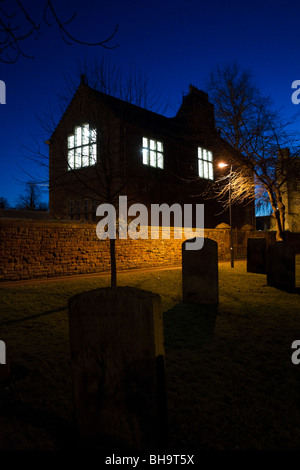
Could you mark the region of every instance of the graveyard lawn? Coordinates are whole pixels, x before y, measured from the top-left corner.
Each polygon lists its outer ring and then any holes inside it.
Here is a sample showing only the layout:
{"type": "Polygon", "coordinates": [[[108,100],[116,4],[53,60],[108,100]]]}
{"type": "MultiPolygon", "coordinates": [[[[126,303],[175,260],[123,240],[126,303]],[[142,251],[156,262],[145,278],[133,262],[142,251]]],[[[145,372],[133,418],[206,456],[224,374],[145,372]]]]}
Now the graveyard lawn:
{"type": "MultiPolygon", "coordinates": [[[[181,268],[138,271],[119,273],[119,285],[128,285],[158,293],[161,297],[164,315],[166,381],[168,405],[170,451],[177,453],[187,451],[256,449],[261,450],[300,449],[300,367],[291,362],[293,340],[300,339],[300,256],[296,257],[296,290],[288,293],[266,285],[266,275],[246,272],[246,261],[237,261],[233,270],[228,263],[219,263],[219,302],[218,311],[181,302],[181,268]]],[[[10,379],[0,385],[0,449],[67,449],[73,447],[75,436],[73,418],[67,304],[69,297],[84,291],[109,285],[109,275],[89,275],[82,277],[0,284],[0,339],[5,341],[10,370],[10,379]]]]}

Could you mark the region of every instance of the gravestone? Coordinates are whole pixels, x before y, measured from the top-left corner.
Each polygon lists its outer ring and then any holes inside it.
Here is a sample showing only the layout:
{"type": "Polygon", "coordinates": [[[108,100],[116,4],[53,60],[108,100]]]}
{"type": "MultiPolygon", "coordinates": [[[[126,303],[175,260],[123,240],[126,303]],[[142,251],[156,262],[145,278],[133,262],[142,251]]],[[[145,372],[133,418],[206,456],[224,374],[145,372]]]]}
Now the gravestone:
{"type": "Polygon", "coordinates": [[[164,447],[167,442],[167,410],[164,377],[164,342],[161,301],[157,294],[129,287],[108,287],[82,293],[69,299],[69,324],[74,408],[76,422],[82,445],[86,447],[108,449],[135,449],[139,450],[164,447]]]}
{"type": "Polygon", "coordinates": [[[202,248],[198,250],[190,250],[186,249],[187,243],[195,241],[195,238],[186,241],[182,243],[182,289],[183,301],[188,302],[206,305],[217,305],[219,301],[218,274],[218,247],[217,242],[208,238],[204,238],[204,243],[202,248]]]}
{"type": "Polygon", "coordinates": [[[285,290],[291,290],[295,289],[295,252],[293,247],[289,245],[284,242],[278,242],[268,247],[267,262],[267,285],[275,287],[285,290]]]}
{"type": "Polygon", "coordinates": [[[0,340],[0,388],[8,384],[10,377],[10,365],[8,360],[7,362],[6,351],[6,346],[4,341],[0,340]]]}
{"type": "Polygon", "coordinates": [[[266,274],[266,238],[247,238],[247,272],[266,274]]]}

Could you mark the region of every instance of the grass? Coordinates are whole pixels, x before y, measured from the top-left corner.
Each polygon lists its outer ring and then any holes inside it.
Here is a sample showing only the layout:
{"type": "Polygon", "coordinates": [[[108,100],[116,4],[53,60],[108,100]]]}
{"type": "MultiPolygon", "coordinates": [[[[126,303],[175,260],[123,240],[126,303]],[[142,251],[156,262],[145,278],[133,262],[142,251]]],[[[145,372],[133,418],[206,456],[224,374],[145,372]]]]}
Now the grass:
{"type": "MultiPolygon", "coordinates": [[[[181,302],[181,269],[119,273],[119,284],[133,286],[161,294],[164,317],[166,364],[166,379],[171,450],[180,451],[255,449],[259,450],[300,449],[300,367],[291,362],[291,343],[300,337],[300,260],[297,256],[297,290],[292,294],[267,286],[266,275],[247,273],[245,261],[237,261],[233,270],[228,263],[219,263],[220,302],[217,313],[181,302]]],[[[72,295],[109,284],[109,277],[101,275],[38,282],[10,283],[1,285],[0,339],[6,342],[8,360],[11,365],[11,379],[7,386],[0,389],[0,449],[64,449],[71,445],[74,429],[73,425],[68,330],[67,300],[72,295]]]]}

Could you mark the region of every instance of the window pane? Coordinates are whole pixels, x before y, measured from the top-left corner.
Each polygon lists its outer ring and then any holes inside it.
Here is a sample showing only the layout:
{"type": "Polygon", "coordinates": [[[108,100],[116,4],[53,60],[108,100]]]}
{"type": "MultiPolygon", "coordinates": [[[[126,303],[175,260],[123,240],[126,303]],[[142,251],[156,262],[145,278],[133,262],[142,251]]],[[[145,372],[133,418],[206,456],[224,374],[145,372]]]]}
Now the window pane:
{"type": "Polygon", "coordinates": [[[202,162],[204,163],[204,178],[209,179],[209,168],[208,170],[209,163],[206,161],[202,162]]]}
{"type": "Polygon", "coordinates": [[[83,168],[84,166],[88,166],[89,164],[89,147],[87,146],[83,147],[82,148],[82,164],[83,168]]]}
{"type": "Polygon", "coordinates": [[[213,164],[211,163],[209,163],[209,179],[213,180],[213,164]]]}
{"type": "Polygon", "coordinates": [[[77,147],[81,145],[81,127],[76,127],[75,130],[75,146],[77,147]]]}
{"type": "Polygon", "coordinates": [[[149,158],[149,151],[147,149],[143,149],[143,164],[144,164],[148,165],[149,163],[148,156],[149,158]]]}
{"type": "Polygon", "coordinates": [[[74,150],[69,150],[68,153],[68,170],[74,169],[74,150]]]}
{"type": "Polygon", "coordinates": [[[150,165],[155,167],[156,165],[156,152],[154,151],[150,151],[150,165]]]}
{"type": "Polygon", "coordinates": [[[198,147],[198,158],[201,159],[203,158],[202,153],[202,148],[200,147],[198,147]]]}
{"type": "Polygon", "coordinates": [[[68,148],[70,149],[74,148],[74,135],[72,135],[68,137],[68,148]]]}
{"type": "Polygon", "coordinates": [[[84,124],[82,128],[82,145],[87,145],[89,142],[90,133],[89,132],[89,126],[88,124],[84,124]]]}
{"type": "Polygon", "coordinates": [[[156,148],[156,142],[154,140],[150,140],[150,148],[151,150],[155,150],[156,148]]]}
{"type": "Polygon", "coordinates": [[[147,148],[148,146],[148,139],[144,137],[143,138],[143,147],[147,148]]]}
{"type": "Polygon", "coordinates": [[[157,151],[162,152],[163,151],[163,147],[162,142],[157,141],[157,151]]]}
{"type": "Polygon", "coordinates": [[[199,177],[203,178],[203,161],[199,159],[198,162],[198,171],[199,177]]]}
{"type": "Polygon", "coordinates": [[[161,153],[157,153],[157,166],[162,169],[163,169],[163,154],[161,153]]]}
{"type": "Polygon", "coordinates": [[[94,144],[90,146],[90,165],[92,165],[96,164],[97,158],[97,151],[96,144],[94,144]]]}
{"type": "Polygon", "coordinates": [[[97,133],[96,129],[92,129],[90,132],[90,140],[91,142],[89,143],[96,143],[97,137],[97,133]]]}
{"type": "Polygon", "coordinates": [[[212,152],[210,151],[208,151],[208,159],[211,163],[213,161],[212,158],[212,152]]]}
{"type": "Polygon", "coordinates": [[[80,149],[75,149],[75,166],[73,167],[77,168],[80,168],[81,166],[81,149],[79,148],[80,149]]]}

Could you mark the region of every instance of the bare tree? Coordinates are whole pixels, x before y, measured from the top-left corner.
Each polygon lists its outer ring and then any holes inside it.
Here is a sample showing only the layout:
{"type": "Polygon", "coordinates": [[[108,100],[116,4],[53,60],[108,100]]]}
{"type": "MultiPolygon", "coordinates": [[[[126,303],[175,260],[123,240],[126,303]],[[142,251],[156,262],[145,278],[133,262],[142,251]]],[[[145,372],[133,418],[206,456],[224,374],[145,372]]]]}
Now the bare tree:
{"type": "Polygon", "coordinates": [[[115,36],[117,31],[117,25],[113,32],[105,39],[94,43],[85,41],[76,37],[69,32],[68,25],[76,18],[76,13],[71,14],[69,19],[63,21],[58,14],[51,0],[47,0],[42,6],[41,14],[41,18],[36,18],[36,15],[29,11],[22,0],[0,0],[0,62],[10,64],[14,63],[22,56],[26,58],[33,58],[25,52],[23,46],[26,40],[30,38],[37,40],[41,33],[43,23],[51,27],[53,25],[58,29],[63,41],[69,44],[77,44],[91,46],[98,46],[109,49],[116,47],[110,43],[115,36]]]}
{"type": "Polygon", "coordinates": [[[36,210],[45,210],[45,205],[41,200],[41,196],[42,192],[40,188],[36,182],[30,181],[25,184],[25,189],[23,193],[18,196],[16,207],[17,209],[36,210]]]}
{"type": "Polygon", "coordinates": [[[5,197],[0,197],[0,209],[9,209],[10,207],[10,205],[8,201],[5,197]]]}
{"type": "Polygon", "coordinates": [[[213,189],[218,197],[224,201],[225,206],[229,204],[228,192],[231,191],[230,204],[249,202],[254,199],[258,200],[260,205],[270,203],[276,226],[276,241],[282,241],[285,237],[285,215],[284,194],[287,180],[293,176],[293,169],[299,159],[299,148],[297,140],[294,134],[290,129],[290,123],[274,110],[270,99],[263,97],[258,88],[254,86],[250,73],[242,70],[235,64],[217,68],[210,76],[208,88],[211,99],[215,107],[216,124],[223,139],[223,156],[231,171],[217,179],[213,189]]]}

